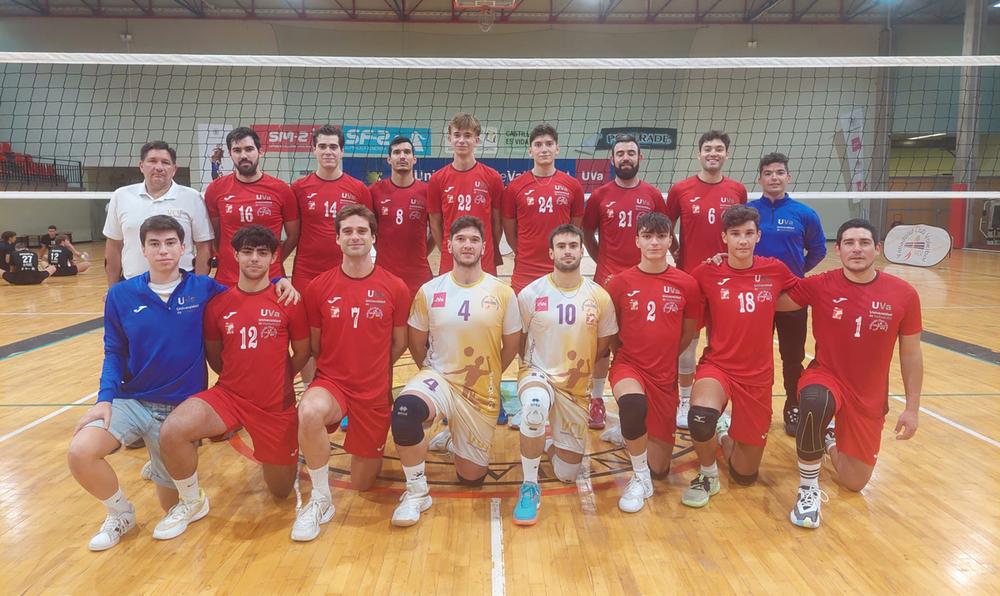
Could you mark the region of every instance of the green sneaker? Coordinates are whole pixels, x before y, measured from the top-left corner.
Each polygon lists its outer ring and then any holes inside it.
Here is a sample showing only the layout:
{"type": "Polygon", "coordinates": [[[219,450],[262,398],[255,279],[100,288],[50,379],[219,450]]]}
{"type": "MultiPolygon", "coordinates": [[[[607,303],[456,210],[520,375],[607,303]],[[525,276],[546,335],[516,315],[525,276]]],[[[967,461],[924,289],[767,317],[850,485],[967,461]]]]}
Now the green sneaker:
{"type": "Polygon", "coordinates": [[[705,506],[709,501],[710,497],[716,495],[720,490],[720,481],[718,476],[707,476],[699,473],[682,495],[682,503],[690,507],[699,508],[705,506]]]}

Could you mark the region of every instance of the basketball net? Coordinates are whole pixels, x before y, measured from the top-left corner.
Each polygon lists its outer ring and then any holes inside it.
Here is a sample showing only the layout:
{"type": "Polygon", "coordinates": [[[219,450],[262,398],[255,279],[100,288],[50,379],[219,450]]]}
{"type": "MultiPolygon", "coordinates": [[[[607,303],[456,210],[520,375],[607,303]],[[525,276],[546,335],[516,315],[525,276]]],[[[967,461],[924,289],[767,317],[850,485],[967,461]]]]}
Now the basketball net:
{"type": "Polygon", "coordinates": [[[478,16],[478,22],[482,32],[489,32],[495,21],[495,12],[491,6],[482,6],[478,16]]]}

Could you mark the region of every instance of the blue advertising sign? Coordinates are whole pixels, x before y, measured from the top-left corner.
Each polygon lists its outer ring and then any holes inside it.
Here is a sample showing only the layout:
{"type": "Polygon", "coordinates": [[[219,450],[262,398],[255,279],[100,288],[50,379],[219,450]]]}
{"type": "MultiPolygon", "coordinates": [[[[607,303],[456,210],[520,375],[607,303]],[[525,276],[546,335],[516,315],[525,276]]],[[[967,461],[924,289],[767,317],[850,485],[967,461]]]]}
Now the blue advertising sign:
{"type": "Polygon", "coordinates": [[[414,154],[418,156],[425,156],[429,154],[431,146],[431,131],[427,128],[413,128],[362,126],[344,125],[343,129],[345,136],[345,154],[363,154],[387,156],[390,142],[397,136],[405,136],[413,140],[414,154]]]}

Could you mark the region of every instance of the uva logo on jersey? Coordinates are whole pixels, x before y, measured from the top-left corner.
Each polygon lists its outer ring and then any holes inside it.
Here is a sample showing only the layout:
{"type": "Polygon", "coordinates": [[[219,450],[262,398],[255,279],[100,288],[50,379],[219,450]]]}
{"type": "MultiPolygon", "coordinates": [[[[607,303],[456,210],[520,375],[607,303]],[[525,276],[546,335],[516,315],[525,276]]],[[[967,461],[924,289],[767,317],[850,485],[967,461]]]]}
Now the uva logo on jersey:
{"type": "Polygon", "coordinates": [[[671,294],[680,295],[681,291],[673,286],[669,286],[665,285],[663,288],[663,292],[666,294],[671,294]]]}
{"type": "Polygon", "coordinates": [[[535,301],[535,312],[544,312],[548,311],[548,297],[538,297],[535,301]]]}
{"type": "Polygon", "coordinates": [[[264,326],[261,331],[261,338],[264,339],[272,338],[276,338],[278,334],[277,329],[273,326],[264,326]]]}
{"type": "Polygon", "coordinates": [[[891,305],[887,303],[879,301],[872,301],[871,305],[873,310],[880,311],[878,310],[889,312],[893,311],[891,305]]]}
{"type": "Polygon", "coordinates": [[[383,319],[383,312],[381,308],[375,307],[370,307],[366,313],[366,319],[383,319]]]}
{"type": "Polygon", "coordinates": [[[474,187],[477,188],[484,188],[486,187],[485,183],[479,180],[475,180],[477,181],[474,181],[474,187]]]}
{"type": "Polygon", "coordinates": [[[270,196],[266,194],[256,194],[256,200],[259,201],[270,201],[272,200],[270,196]]]}
{"type": "Polygon", "coordinates": [[[773,297],[771,292],[765,290],[758,292],[757,297],[757,302],[773,301],[773,297]]]}
{"type": "Polygon", "coordinates": [[[832,319],[837,320],[842,320],[843,316],[843,309],[838,307],[834,307],[832,313],[832,319]]]}
{"type": "Polygon", "coordinates": [[[759,283],[762,282],[767,282],[771,281],[771,277],[767,275],[755,275],[755,282],[759,283]]]}
{"type": "Polygon", "coordinates": [[[663,304],[662,311],[665,313],[679,313],[679,305],[675,302],[666,302],[663,304]]]}
{"type": "Polygon", "coordinates": [[[413,210],[415,211],[410,211],[409,215],[409,219],[414,220],[419,220],[423,217],[420,211],[417,211],[413,210]]]}
{"type": "Polygon", "coordinates": [[[438,292],[434,293],[431,307],[436,308],[445,307],[446,303],[446,292],[438,292]]]}
{"type": "Polygon", "coordinates": [[[476,195],[474,202],[475,204],[480,205],[485,205],[487,202],[486,197],[483,195],[476,195]]]}
{"type": "Polygon", "coordinates": [[[789,219],[778,218],[777,221],[777,225],[780,227],[784,226],[785,227],[794,227],[794,221],[789,219]]]}
{"type": "Polygon", "coordinates": [[[569,192],[568,188],[562,185],[558,184],[556,184],[554,188],[555,191],[558,191],[569,192]]]}
{"type": "Polygon", "coordinates": [[[367,292],[367,298],[385,298],[385,294],[381,291],[369,289],[367,292]]]}
{"type": "Polygon", "coordinates": [[[271,309],[261,308],[260,313],[261,317],[270,318],[276,318],[280,317],[279,311],[271,309]]]}
{"type": "Polygon", "coordinates": [[[350,193],[346,192],[342,192],[341,194],[341,198],[349,201],[352,203],[356,203],[357,201],[356,196],[350,193]]]}
{"type": "Polygon", "coordinates": [[[257,209],[256,216],[271,216],[272,214],[270,207],[262,206],[257,209]]]}
{"type": "Polygon", "coordinates": [[[874,319],[869,325],[869,330],[874,331],[880,331],[887,332],[889,327],[887,322],[883,319],[874,319]]]}
{"type": "Polygon", "coordinates": [[[556,203],[557,205],[568,206],[569,204],[569,200],[567,197],[563,196],[558,196],[560,197],[556,197],[556,203]]]}

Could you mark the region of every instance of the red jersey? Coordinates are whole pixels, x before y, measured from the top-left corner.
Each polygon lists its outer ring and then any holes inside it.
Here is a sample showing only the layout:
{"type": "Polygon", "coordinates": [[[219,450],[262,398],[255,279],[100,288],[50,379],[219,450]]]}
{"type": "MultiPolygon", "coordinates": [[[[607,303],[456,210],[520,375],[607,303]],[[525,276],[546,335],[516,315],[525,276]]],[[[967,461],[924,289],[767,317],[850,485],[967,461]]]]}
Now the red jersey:
{"type": "Polygon", "coordinates": [[[726,260],[720,267],[713,264],[701,264],[691,273],[700,286],[705,306],[705,319],[708,330],[708,346],[699,362],[714,365],[725,372],[736,382],[757,387],[770,386],[773,382],[773,323],[776,300],[781,292],[793,287],[798,280],[785,264],[775,258],[754,256],[752,267],[741,270],[733,269],[726,260]]]}
{"type": "Polygon", "coordinates": [[[637,187],[624,189],[613,180],[592,193],[586,204],[583,222],[584,229],[597,231],[599,238],[599,251],[594,281],[605,287],[611,276],[638,264],[641,259],[641,253],[635,242],[637,235],[637,220],[643,214],[655,211],[666,214],[665,202],[659,190],[647,183],[641,181],[637,187]]]}
{"type": "Polygon", "coordinates": [[[386,400],[390,390],[390,351],[393,328],[406,326],[411,302],[408,289],[400,279],[376,265],[368,276],[358,279],[347,276],[339,266],[320,275],[309,284],[305,294],[305,306],[310,327],[319,329],[321,334],[321,351],[317,358],[317,372],[333,381],[347,393],[349,398],[380,402],[386,400]]]}
{"type": "MultiPolygon", "coordinates": [[[[205,191],[206,206],[211,219],[220,219],[220,230],[218,260],[216,279],[219,283],[232,287],[238,283],[239,269],[230,243],[235,233],[243,227],[253,224],[259,224],[272,230],[280,240],[284,222],[299,220],[298,208],[293,194],[287,183],[265,173],[257,182],[247,183],[239,181],[234,173],[214,180],[205,191]]],[[[269,278],[284,277],[283,259],[285,255],[281,255],[279,246],[277,259],[269,271],[269,278]]]]}
{"type": "Polygon", "coordinates": [[[887,412],[889,370],[898,336],[916,334],[922,331],[919,295],[909,283],[880,271],[874,280],[864,285],[847,280],[842,269],[806,277],[787,293],[799,305],[812,307],[813,334],[816,341],[816,363],[832,372],[837,379],[860,399],[862,411],[871,417],[881,417],[887,412]]]}
{"type": "Polygon", "coordinates": [[[517,251],[511,283],[514,289],[518,291],[537,279],[553,271],[553,262],[549,255],[549,235],[555,227],[570,222],[571,218],[583,216],[585,201],[582,185],[573,177],[559,170],[551,177],[536,177],[530,170],[513,180],[503,193],[501,210],[503,218],[516,219],[517,231],[517,251]]]}
{"type": "Polygon", "coordinates": [[[720,214],[732,205],[748,203],[747,189],[741,183],[725,177],[718,183],[712,184],[704,182],[696,175],[678,182],[670,188],[666,201],[666,214],[676,223],[679,218],[681,240],[677,266],[690,273],[707,259],[717,254],[726,252],[727,248],[722,239],[723,228],[720,214]]]}
{"type": "Polygon", "coordinates": [[[421,286],[433,277],[427,258],[427,232],[428,228],[427,195],[427,184],[417,179],[409,187],[398,187],[388,177],[373,184],[370,189],[379,231],[376,240],[376,263],[405,282],[412,298],[421,286]]]}
{"type": "Polygon", "coordinates": [[[342,264],[343,254],[336,238],[335,218],[340,209],[347,205],[360,204],[372,210],[372,198],[368,188],[360,181],[346,174],[335,180],[326,180],[313,173],[292,183],[291,187],[295,197],[301,218],[301,233],[295,256],[293,275],[309,280],[328,270],[342,264]]]}
{"type": "Polygon", "coordinates": [[[647,273],[634,266],[614,275],[607,285],[617,316],[621,346],[615,354],[615,363],[629,364],[646,373],[665,388],[673,386],[677,380],[677,365],[683,319],[699,319],[702,306],[701,291],[693,277],[675,267],[669,267],[660,274],[647,273]]]}
{"type": "Polygon", "coordinates": [[[234,287],[212,299],[204,310],[204,336],[206,341],[221,341],[223,366],[217,384],[268,412],[284,411],[295,406],[295,399],[289,349],[289,341],[308,339],[310,334],[304,304],[288,305],[279,303],[273,287],[269,286],[262,291],[251,294],[234,287]]]}
{"type": "Polygon", "coordinates": [[[502,196],[504,188],[502,179],[499,172],[477,161],[474,167],[465,171],[458,171],[451,163],[434,173],[429,180],[427,190],[428,213],[442,213],[444,242],[445,246],[441,247],[441,262],[439,275],[450,271],[453,267],[453,260],[449,250],[449,228],[457,218],[466,215],[471,215],[480,219],[485,226],[484,251],[482,257],[482,269],[488,273],[496,275],[494,243],[494,233],[501,233],[492,229],[492,210],[501,208],[502,196]]]}

